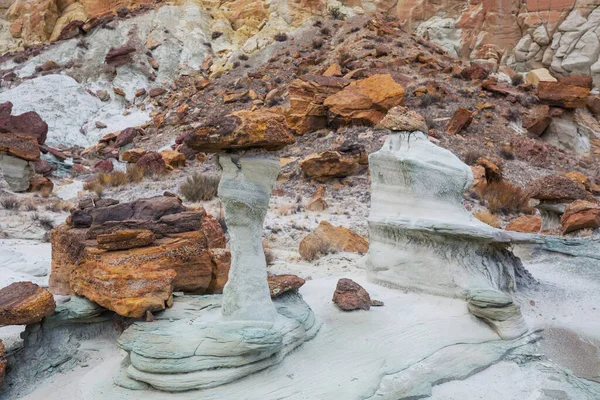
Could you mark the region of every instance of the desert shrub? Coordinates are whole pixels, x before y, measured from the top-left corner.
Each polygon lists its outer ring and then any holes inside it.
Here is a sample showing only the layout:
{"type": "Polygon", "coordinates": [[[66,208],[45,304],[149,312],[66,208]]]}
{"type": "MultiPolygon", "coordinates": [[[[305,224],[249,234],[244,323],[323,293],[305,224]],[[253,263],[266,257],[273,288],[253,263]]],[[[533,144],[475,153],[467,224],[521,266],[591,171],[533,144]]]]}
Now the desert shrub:
{"type": "Polygon", "coordinates": [[[523,76],[520,74],[515,74],[511,79],[512,84],[513,86],[517,86],[523,83],[523,76]]]}
{"type": "Polygon", "coordinates": [[[67,212],[71,210],[72,206],[72,204],[68,202],[63,200],[58,199],[53,201],[49,204],[45,206],[46,211],[59,212],[67,212]]]}
{"type": "Polygon", "coordinates": [[[20,205],[18,200],[17,199],[17,198],[10,196],[12,197],[7,197],[3,198],[0,200],[0,204],[4,209],[9,210],[18,210],[20,205]]]}
{"type": "Polygon", "coordinates": [[[532,211],[529,205],[529,198],[523,189],[506,181],[495,181],[482,186],[477,189],[479,197],[483,200],[490,212],[494,214],[508,214],[531,213],[532,211]]]}
{"type": "Polygon", "coordinates": [[[518,121],[521,117],[521,111],[516,108],[509,108],[506,114],[506,117],[509,121],[514,122],[518,121]]]}
{"type": "Polygon", "coordinates": [[[274,262],[276,258],[269,244],[265,239],[263,242],[263,247],[266,263],[268,265],[272,265],[274,262]]]}
{"type": "Polygon", "coordinates": [[[323,27],[320,31],[321,34],[326,36],[331,34],[331,30],[329,28],[325,27],[323,27]]]}
{"type": "Polygon", "coordinates": [[[84,190],[95,192],[100,198],[106,187],[119,187],[128,184],[140,182],[146,176],[154,176],[155,174],[150,171],[145,171],[143,168],[133,165],[127,167],[126,171],[113,171],[109,173],[100,173],[95,176],[95,178],[84,184],[84,190]]]}
{"type": "Polygon", "coordinates": [[[217,195],[218,187],[220,180],[220,175],[212,173],[194,173],[193,175],[188,177],[185,182],[182,183],[179,189],[180,194],[188,201],[192,202],[205,201],[211,200],[213,198],[217,195]]]}
{"type": "Polygon", "coordinates": [[[245,54],[240,54],[238,57],[238,59],[244,61],[246,61],[250,58],[245,54]]]}
{"type": "Polygon", "coordinates": [[[515,159],[515,155],[511,148],[509,147],[502,147],[498,152],[501,157],[506,160],[513,160],[515,159]]]}
{"type": "Polygon", "coordinates": [[[330,17],[336,20],[344,20],[347,16],[342,12],[340,7],[338,6],[332,6],[328,8],[328,13],[330,17]]]}
{"type": "Polygon", "coordinates": [[[275,34],[274,39],[275,41],[282,42],[287,41],[288,37],[286,33],[282,32],[275,34]]]}
{"type": "Polygon", "coordinates": [[[323,256],[337,252],[337,249],[332,246],[329,241],[311,241],[310,244],[306,245],[303,252],[303,256],[306,260],[311,261],[315,260],[323,256]]]}
{"type": "Polygon", "coordinates": [[[54,221],[49,217],[45,216],[41,216],[37,213],[32,216],[32,220],[36,222],[39,226],[48,231],[53,229],[54,227],[54,221]]]}
{"type": "Polygon", "coordinates": [[[495,215],[486,210],[482,210],[475,213],[474,214],[475,217],[482,222],[483,222],[495,228],[499,228],[500,224],[500,222],[499,218],[495,215]]]}
{"type": "Polygon", "coordinates": [[[484,153],[481,150],[477,149],[471,149],[473,150],[469,150],[464,154],[463,159],[463,161],[468,165],[474,165],[479,158],[484,157],[484,153]]]}
{"type": "Polygon", "coordinates": [[[441,102],[442,99],[440,95],[434,94],[426,94],[419,96],[419,105],[421,108],[425,108],[437,103],[441,102]]]}
{"type": "Polygon", "coordinates": [[[26,211],[37,211],[37,207],[34,203],[30,202],[26,202],[24,206],[26,211]]]}

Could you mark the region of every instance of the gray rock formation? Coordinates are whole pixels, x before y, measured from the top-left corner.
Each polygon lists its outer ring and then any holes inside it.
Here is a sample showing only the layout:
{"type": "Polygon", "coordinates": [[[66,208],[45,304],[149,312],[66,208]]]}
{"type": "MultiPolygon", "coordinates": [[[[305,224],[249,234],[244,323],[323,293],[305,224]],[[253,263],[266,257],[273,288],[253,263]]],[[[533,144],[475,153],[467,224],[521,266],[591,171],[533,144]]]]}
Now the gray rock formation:
{"type": "Polygon", "coordinates": [[[17,192],[24,192],[29,188],[30,182],[30,178],[35,174],[34,167],[34,162],[25,160],[6,154],[0,153],[0,170],[6,182],[11,190],[17,192]]]}
{"type": "Polygon", "coordinates": [[[469,290],[487,288],[512,293],[519,284],[526,285],[534,282],[519,260],[509,249],[510,243],[529,242],[535,240],[531,236],[498,230],[475,219],[463,206],[462,193],[470,187],[473,179],[471,169],[449,151],[436,146],[421,132],[390,134],[381,150],[370,155],[369,160],[372,179],[372,201],[369,219],[370,245],[367,262],[369,280],[388,286],[421,291],[439,295],[464,298],[469,290]]]}
{"type": "Polygon", "coordinates": [[[503,292],[486,289],[481,290],[471,290],[467,296],[467,303],[469,311],[474,315],[482,319],[496,331],[501,338],[505,340],[515,339],[525,334],[528,330],[527,326],[521,314],[520,307],[514,303],[511,296],[503,292]]]}
{"type": "Polygon", "coordinates": [[[115,379],[115,384],[131,389],[144,389],[149,385],[160,390],[175,392],[214,387],[228,383],[278,363],[291,351],[315,335],[320,327],[309,307],[298,294],[283,295],[272,302],[267,282],[266,263],[262,243],[261,234],[272,188],[279,170],[278,158],[261,155],[238,156],[222,155],[219,160],[224,169],[219,188],[219,195],[225,206],[226,220],[231,240],[232,261],[228,281],[221,296],[176,299],[173,308],[166,311],[163,316],[151,324],[138,322],[123,333],[119,340],[119,345],[129,353],[129,358],[124,361],[121,372],[115,379]]]}

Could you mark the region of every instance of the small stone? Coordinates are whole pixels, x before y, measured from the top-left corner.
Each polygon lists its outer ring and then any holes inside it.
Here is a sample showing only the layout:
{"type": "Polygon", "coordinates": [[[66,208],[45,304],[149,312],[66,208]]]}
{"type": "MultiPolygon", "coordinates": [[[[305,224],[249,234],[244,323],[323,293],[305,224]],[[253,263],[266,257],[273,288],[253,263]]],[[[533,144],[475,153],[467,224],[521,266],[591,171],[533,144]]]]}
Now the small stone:
{"type": "Polygon", "coordinates": [[[96,128],[100,129],[104,129],[107,128],[107,125],[100,121],[96,121],[95,124],[96,128]]]}
{"type": "Polygon", "coordinates": [[[378,300],[372,299],[371,302],[371,306],[376,307],[384,306],[384,302],[378,300]]]}
{"type": "Polygon", "coordinates": [[[368,293],[362,286],[351,280],[346,278],[343,278],[338,281],[332,300],[342,311],[365,310],[369,310],[372,302],[368,293]]]}
{"type": "Polygon", "coordinates": [[[453,135],[457,134],[470,125],[473,119],[473,113],[465,108],[459,108],[454,115],[446,128],[446,134],[453,135]]]}
{"type": "Polygon", "coordinates": [[[116,87],[114,88],[113,89],[114,93],[119,96],[125,97],[126,95],[126,93],[121,89],[116,87]]]}

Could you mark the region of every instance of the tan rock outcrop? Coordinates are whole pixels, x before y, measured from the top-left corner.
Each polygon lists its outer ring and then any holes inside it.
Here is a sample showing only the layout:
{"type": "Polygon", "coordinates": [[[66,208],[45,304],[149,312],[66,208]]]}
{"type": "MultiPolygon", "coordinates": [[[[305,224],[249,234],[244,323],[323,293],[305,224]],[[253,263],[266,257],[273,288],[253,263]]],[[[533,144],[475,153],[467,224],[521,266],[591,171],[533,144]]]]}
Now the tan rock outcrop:
{"type": "Polygon", "coordinates": [[[184,154],[180,152],[175,150],[171,150],[167,149],[160,152],[161,155],[167,167],[174,169],[180,169],[186,165],[186,158],[184,154]]]}
{"type": "Polygon", "coordinates": [[[561,224],[563,229],[563,233],[567,233],[583,229],[595,229],[600,228],[600,204],[590,201],[578,200],[569,204],[566,208],[561,218],[561,224]]]}
{"type": "Polygon", "coordinates": [[[235,112],[228,115],[210,120],[199,128],[192,134],[186,137],[185,142],[192,149],[203,152],[218,152],[229,150],[263,149],[272,151],[281,149],[295,141],[288,128],[284,116],[276,109],[262,109],[254,111],[243,110],[235,112]]]}
{"type": "Polygon", "coordinates": [[[331,150],[319,153],[314,153],[309,155],[302,160],[299,165],[306,176],[317,181],[322,182],[335,178],[340,178],[349,176],[365,170],[367,168],[368,160],[367,153],[361,148],[352,148],[345,151],[341,150],[339,151],[331,150]]]}
{"type": "Polygon", "coordinates": [[[383,129],[388,129],[394,131],[409,131],[407,132],[420,131],[426,133],[428,128],[424,118],[419,114],[404,107],[400,106],[396,106],[389,110],[385,117],[376,125],[376,128],[383,129]]]}
{"type": "Polygon", "coordinates": [[[521,216],[510,221],[510,223],[506,226],[505,230],[527,233],[537,233],[541,230],[542,220],[540,216],[521,216]]]}
{"type": "Polygon", "coordinates": [[[454,115],[448,124],[446,128],[446,133],[453,135],[458,133],[464,129],[469,126],[473,119],[472,112],[464,108],[459,108],[454,115]]]}
{"type": "Polygon", "coordinates": [[[52,295],[48,290],[30,282],[16,282],[0,290],[0,326],[13,325],[26,325],[35,323],[40,321],[45,317],[54,313],[56,304],[52,295]]]}
{"type": "Polygon", "coordinates": [[[538,88],[537,94],[540,101],[545,104],[566,108],[582,108],[586,107],[590,89],[584,87],[573,85],[564,84],[559,82],[539,82],[537,90],[538,88]]]}
{"type": "Polygon", "coordinates": [[[334,226],[326,221],[321,221],[318,227],[301,241],[299,247],[299,253],[305,259],[311,261],[329,253],[342,252],[366,253],[368,250],[368,243],[366,239],[347,228],[334,226]]]}
{"type": "Polygon", "coordinates": [[[326,98],[323,104],[329,111],[332,117],[333,122],[340,125],[361,124],[372,125],[376,124],[384,118],[386,114],[392,107],[404,104],[404,88],[399,84],[388,74],[377,74],[361,80],[353,82],[349,85],[337,93],[326,98]]]}
{"type": "Polygon", "coordinates": [[[97,247],[102,250],[107,250],[111,251],[120,250],[124,250],[146,246],[151,244],[155,241],[156,236],[152,231],[145,229],[141,229],[137,230],[123,230],[112,233],[98,235],[96,238],[97,242],[97,247]]]}

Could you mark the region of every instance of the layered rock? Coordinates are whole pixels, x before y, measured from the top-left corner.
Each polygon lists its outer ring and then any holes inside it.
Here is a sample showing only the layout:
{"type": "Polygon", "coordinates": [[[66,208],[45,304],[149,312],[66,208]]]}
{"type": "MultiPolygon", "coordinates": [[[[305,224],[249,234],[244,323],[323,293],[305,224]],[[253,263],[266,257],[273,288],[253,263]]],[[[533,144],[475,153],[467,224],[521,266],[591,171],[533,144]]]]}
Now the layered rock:
{"type": "Polygon", "coordinates": [[[462,193],[471,186],[473,179],[471,169],[450,152],[436,146],[421,132],[390,134],[381,150],[369,156],[372,185],[372,201],[369,223],[370,232],[367,265],[368,277],[371,281],[389,286],[453,297],[465,297],[467,292],[474,288],[488,288],[509,293],[515,291],[518,285],[527,285],[533,282],[521,262],[509,249],[510,243],[531,240],[525,235],[495,229],[475,219],[463,206],[462,193]]]}
{"type": "Polygon", "coordinates": [[[527,333],[528,328],[522,316],[519,305],[515,304],[511,296],[500,291],[486,289],[478,290],[470,290],[467,296],[467,305],[470,312],[477,317],[482,319],[493,328],[503,340],[508,340],[515,339],[527,333]]]}
{"type": "Polygon", "coordinates": [[[221,293],[226,280],[229,264],[229,254],[225,249],[225,239],[221,228],[217,221],[203,210],[187,210],[178,198],[167,196],[136,200],[127,204],[108,199],[81,202],[78,209],[72,211],[66,223],[51,231],[52,255],[52,272],[50,276],[50,290],[56,294],[80,294],[99,304],[124,316],[141,317],[148,311],[163,310],[170,301],[173,291],[208,293],[221,293]]]}
{"type": "Polygon", "coordinates": [[[267,279],[268,284],[271,298],[276,298],[281,296],[285,293],[292,292],[297,292],[297,290],[305,284],[305,280],[295,275],[287,274],[289,275],[269,275],[267,279]]]}
{"type": "Polygon", "coordinates": [[[40,152],[36,138],[30,136],[12,133],[0,133],[0,167],[5,180],[13,191],[19,192],[26,191],[30,185],[30,180],[33,176],[35,172],[35,162],[40,161],[40,152]]]}
{"type": "Polygon", "coordinates": [[[45,317],[53,313],[56,305],[53,296],[48,290],[30,282],[16,282],[0,290],[0,326],[11,325],[29,325],[40,321],[45,317]]]}
{"type": "Polygon", "coordinates": [[[539,82],[537,89],[537,94],[540,102],[553,106],[568,108],[582,108],[586,107],[590,89],[586,87],[558,82],[539,82]]]}
{"type": "Polygon", "coordinates": [[[192,134],[186,137],[185,142],[192,149],[203,152],[218,152],[226,150],[245,150],[258,148],[268,150],[278,150],[294,142],[294,138],[289,131],[285,118],[281,113],[274,110],[259,110],[255,111],[241,110],[219,118],[211,119],[192,134]]]}
{"type": "Polygon", "coordinates": [[[593,202],[582,200],[577,200],[567,205],[561,219],[561,224],[563,229],[563,233],[567,233],[583,229],[595,229],[600,228],[600,204],[597,202],[593,202]]]}
{"type": "Polygon", "coordinates": [[[321,221],[316,229],[311,233],[302,239],[299,246],[299,253],[305,259],[310,261],[330,253],[343,252],[364,253],[368,252],[369,244],[363,237],[344,227],[337,227],[326,221],[321,221]]]}

